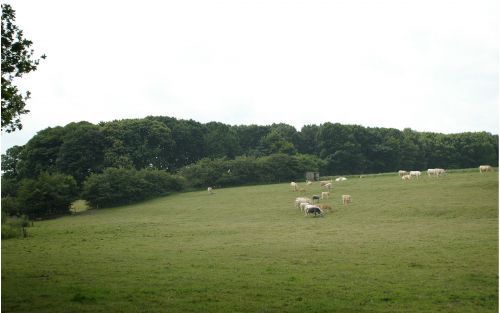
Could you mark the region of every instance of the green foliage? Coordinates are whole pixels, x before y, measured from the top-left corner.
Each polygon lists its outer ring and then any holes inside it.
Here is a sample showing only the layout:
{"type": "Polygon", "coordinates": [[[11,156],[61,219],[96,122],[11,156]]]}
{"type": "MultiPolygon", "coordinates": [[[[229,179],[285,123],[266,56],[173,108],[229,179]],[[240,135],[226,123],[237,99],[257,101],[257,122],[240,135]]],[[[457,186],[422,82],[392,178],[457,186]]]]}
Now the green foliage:
{"type": "Polygon", "coordinates": [[[17,194],[17,199],[21,213],[28,215],[30,217],[46,217],[68,213],[70,205],[77,198],[78,190],[76,181],[72,176],[56,173],[51,174],[44,172],[35,179],[25,179],[21,181],[17,194]]]}
{"type": "Polygon", "coordinates": [[[178,120],[174,118],[158,116],[156,117],[147,117],[148,120],[158,121],[163,124],[171,130],[172,138],[175,143],[174,147],[171,152],[171,159],[169,160],[168,169],[172,172],[185,165],[194,163],[207,155],[206,150],[207,150],[204,137],[207,131],[205,126],[198,122],[191,120],[178,120]]]}
{"type": "Polygon", "coordinates": [[[1,193],[2,197],[10,196],[15,197],[17,193],[17,190],[19,186],[19,182],[15,179],[11,178],[7,178],[4,176],[2,176],[1,181],[1,193]]]}
{"type": "Polygon", "coordinates": [[[173,176],[164,171],[151,169],[139,170],[120,168],[109,168],[104,170],[102,174],[92,174],[84,181],[82,196],[93,208],[98,208],[114,206],[136,202],[153,197],[167,194],[174,191],[179,191],[184,187],[182,179],[173,176]]]}
{"type": "MultiPolygon", "coordinates": [[[[39,59],[34,59],[34,52],[31,48],[33,42],[24,38],[23,32],[15,23],[15,10],[8,4],[1,4],[2,13],[1,22],[1,121],[1,129],[10,132],[23,128],[19,116],[30,112],[25,108],[26,102],[30,97],[30,93],[28,90],[24,95],[13,83],[13,79],[22,77],[25,74],[36,70],[39,63],[39,59]]],[[[45,54],[41,58],[45,59],[45,54]]]]}
{"type": "Polygon", "coordinates": [[[261,149],[260,145],[264,137],[270,132],[271,128],[270,126],[250,125],[240,125],[238,126],[234,126],[234,128],[238,137],[242,155],[251,156],[260,156],[264,154],[260,149],[261,149]]]}
{"type": "Polygon", "coordinates": [[[128,167],[132,166],[136,169],[150,168],[163,169],[168,169],[171,161],[175,144],[172,138],[171,130],[165,125],[158,121],[147,119],[134,119],[130,120],[113,121],[102,125],[102,131],[106,141],[104,153],[104,163],[103,167],[128,167]]]}
{"type": "Polygon", "coordinates": [[[309,155],[300,155],[272,154],[272,155],[261,157],[238,157],[233,160],[225,158],[211,159],[205,158],[194,164],[189,165],[183,168],[179,172],[181,176],[185,177],[189,185],[194,187],[221,186],[232,186],[248,184],[271,183],[290,180],[303,179],[305,171],[317,171],[325,164],[319,158],[309,155]]]}
{"type": "Polygon", "coordinates": [[[240,154],[241,148],[239,144],[237,134],[235,130],[228,125],[221,123],[211,122],[206,125],[207,133],[204,135],[205,145],[207,148],[207,157],[217,158],[224,157],[233,158],[240,154]]]}
{"type": "Polygon", "coordinates": [[[284,135],[279,131],[273,128],[267,135],[263,137],[260,143],[260,149],[265,155],[281,153],[286,154],[292,155],[297,153],[295,146],[291,142],[286,140],[284,135]]]}
{"type": "Polygon", "coordinates": [[[35,178],[43,172],[60,172],[73,176],[79,185],[92,173],[98,174],[108,167],[140,170],[151,168],[177,173],[180,169],[189,176],[190,184],[194,186],[219,185],[223,186],[267,182],[275,182],[303,177],[304,167],[310,168],[312,164],[306,163],[303,155],[315,156],[314,166],[323,176],[388,172],[403,170],[422,170],[439,167],[449,169],[465,167],[476,167],[482,164],[498,165],[498,136],[485,132],[453,134],[449,135],[387,128],[368,128],[356,125],[344,125],[337,123],[325,123],[321,125],[306,125],[298,133],[293,126],[285,124],[234,126],[213,122],[203,124],[190,120],[179,120],[171,117],[151,116],[144,119],[117,120],[96,125],[87,122],[71,123],[63,127],[48,128],[41,131],[24,146],[10,148],[2,158],[3,178],[11,178],[17,181],[26,178],[35,178]],[[233,168],[243,168],[242,172],[236,175],[233,168]],[[207,169],[199,168],[209,162],[207,169]],[[230,167],[233,173],[226,173],[230,167]],[[207,159],[196,166],[203,159],[207,159]]]}
{"type": "Polygon", "coordinates": [[[31,224],[30,220],[26,215],[9,217],[4,217],[2,211],[2,216],[1,235],[2,239],[6,239],[23,237],[27,237],[28,233],[27,234],[26,228],[30,226],[31,224]]]}
{"type": "Polygon", "coordinates": [[[3,173],[1,178],[9,178],[13,179],[18,178],[18,164],[23,147],[17,145],[8,149],[5,154],[1,154],[1,168],[3,173]]]}
{"type": "Polygon", "coordinates": [[[73,176],[80,185],[90,173],[100,172],[103,163],[105,142],[104,137],[99,127],[87,122],[81,122],[79,123],[72,123],[65,126],[65,130],[61,145],[57,155],[56,163],[56,167],[59,172],[73,176]]]}
{"type": "Polygon", "coordinates": [[[6,196],[2,194],[1,202],[1,206],[2,212],[10,216],[19,215],[20,213],[20,207],[17,198],[12,196],[6,196]]]}
{"type": "Polygon", "coordinates": [[[17,168],[18,166],[18,180],[25,178],[36,178],[43,172],[56,172],[56,162],[59,155],[60,148],[63,142],[65,131],[64,127],[58,127],[50,128],[50,127],[38,132],[26,145],[25,145],[20,153],[17,168]]]}

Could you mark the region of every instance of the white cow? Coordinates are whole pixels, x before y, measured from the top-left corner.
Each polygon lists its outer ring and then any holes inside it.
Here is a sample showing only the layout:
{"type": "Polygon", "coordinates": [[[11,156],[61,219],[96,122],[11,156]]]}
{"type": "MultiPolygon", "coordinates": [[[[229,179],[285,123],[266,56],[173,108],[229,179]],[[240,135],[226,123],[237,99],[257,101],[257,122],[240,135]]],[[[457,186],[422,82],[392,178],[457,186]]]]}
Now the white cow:
{"type": "Polygon", "coordinates": [[[493,168],[489,165],[482,165],[478,167],[480,168],[479,169],[480,173],[488,172],[492,172],[493,170],[493,168]]]}
{"type": "Polygon", "coordinates": [[[307,206],[311,204],[307,202],[303,202],[299,204],[301,205],[299,206],[301,211],[304,212],[305,212],[306,205],[307,206]]]}
{"type": "Polygon", "coordinates": [[[445,170],[441,168],[436,168],[438,169],[435,169],[437,173],[437,176],[440,176],[446,174],[445,170]]]}
{"type": "Polygon", "coordinates": [[[324,199],[326,197],[328,200],[329,198],[330,192],[321,192],[321,199],[324,199]]]}
{"type": "Polygon", "coordinates": [[[446,174],[445,170],[441,168],[437,168],[433,169],[428,169],[427,172],[428,176],[435,176],[437,177],[441,175],[446,174]]]}
{"type": "Polygon", "coordinates": [[[409,174],[408,172],[403,170],[399,170],[398,173],[401,178],[403,176],[409,174]]]}
{"type": "Polygon", "coordinates": [[[313,202],[312,201],[310,198],[304,197],[297,197],[295,201],[295,205],[297,208],[301,208],[301,203],[305,203],[309,204],[313,202]]]}
{"type": "Polygon", "coordinates": [[[338,182],[340,181],[344,181],[348,179],[344,177],[339,177],[334,180],[338,182]]]}
{"type": "Polygon", "coordinates": [[[332,183],[328,183],[324,185],[322,186],[330,191],[331,191],[332,187],[332,183]]]}
{"type": "Polygon", "coordinates": [[[413,176],[417,178],[418,179],[421,175],[421,171],[410,171],[409,175],[413,177],[413,176]]]}
{"type": "Polygon", "coordinates": [[[437,176],[437,170],[435,169],[428,169],[427,171],[427,175],[430,176],[437,176]]]}
{"type": "Polygon", "coordinates": [[[208,194],[210,195],[214,193],[213,190],[213,188],[212,187],[208,187],[207,190],[208,194]]]}
{"type": "Polygon", "coordinates": [[[411,179],[411,175],[407,174],[405,176],[404,174],[401,178],[406,181],[406,180],[410,180],[411,179]]]}

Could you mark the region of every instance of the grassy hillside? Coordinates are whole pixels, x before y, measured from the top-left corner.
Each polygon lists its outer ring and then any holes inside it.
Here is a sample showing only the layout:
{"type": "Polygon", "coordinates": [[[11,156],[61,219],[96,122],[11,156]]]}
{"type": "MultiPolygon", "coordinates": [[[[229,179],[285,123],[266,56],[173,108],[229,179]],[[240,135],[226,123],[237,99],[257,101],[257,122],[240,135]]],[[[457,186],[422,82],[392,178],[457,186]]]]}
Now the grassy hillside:
{"type": "MultiPolygon", "coordinates": [[[[425,177],[405,183],[395,175],[353,178],[341,183],[334,183],[333,197],[327,201],[335,209],[323,218],[305,217],[292,205],[296,195],[286,184],[219,189],[211,197],[205,191],[179,194],[139,204],[110,209],[93,210],[59,219],[35,223],[28,238],[2,240],[2,308],[4,312],[498,312],[498,173],[455,172],[437,179],[425,177]],[[353,204],[341,206],[340,194],[352,194],[353,204]]],[[[308,195],[322,191],[316,183],[310,188],[308,195]]]]}

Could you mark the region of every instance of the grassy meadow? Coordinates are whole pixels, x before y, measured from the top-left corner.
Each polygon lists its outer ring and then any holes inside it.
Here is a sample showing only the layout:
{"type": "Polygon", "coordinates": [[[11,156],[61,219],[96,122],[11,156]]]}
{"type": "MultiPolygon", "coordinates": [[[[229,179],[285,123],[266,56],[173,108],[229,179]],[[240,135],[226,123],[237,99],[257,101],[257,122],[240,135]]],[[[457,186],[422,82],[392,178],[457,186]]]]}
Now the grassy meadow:
{"type": "MultiPolygon", "coordinates": [[[[37,222],[27,230],[30,237],[2,240],[2,312],[346,312],[498,312],[498,173],[479,174],[477,170],[453,172],[444,177],[402,181],[396,174],[350,178],[344,182],[335,182],[331,198],[321,201],[334,207],[325,217],[306,217],[292,205],[297,194],[291,190],[289,183],[219,189],[212,196],[203,191],[181,193],[133,205],[107,209],[91,210],[52,220],[37,222]],[[341,204],[341,194],[352,194],[353,203],[345,207],[341,204]]],[[[309,187],[306,195],[318,194],[321,190],[316,183],[309,187]]]]}

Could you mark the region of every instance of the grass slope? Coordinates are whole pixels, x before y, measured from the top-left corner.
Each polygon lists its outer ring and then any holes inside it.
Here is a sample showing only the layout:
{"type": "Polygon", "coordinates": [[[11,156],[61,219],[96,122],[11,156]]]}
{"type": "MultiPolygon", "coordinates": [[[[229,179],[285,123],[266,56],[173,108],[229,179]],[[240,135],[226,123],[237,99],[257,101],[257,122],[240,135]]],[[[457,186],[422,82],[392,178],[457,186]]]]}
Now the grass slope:
{"type": "MultiPolygon", "coordinates": [[[[456,172],[440,178],[423,177],[417,181],[403,182],[395,175],[351,179],[334,185],[333,197],[324,203],[333,204],[334,210],[323,218],[304,217],[292,204],[296,195],[286,184],[219,189],[210,197],[205,191],[184,193],[124,207],[88,211],[78,215],[36,223],[28,238],[2,241],[2,308],[4,312],[498,312],[498,173],[456,172]],[[340,194],[352,194],[353,204],[341,206],[340,194]]],[[[315,183],[308,194],[319,193],[321,188],[315,183]]]]}

